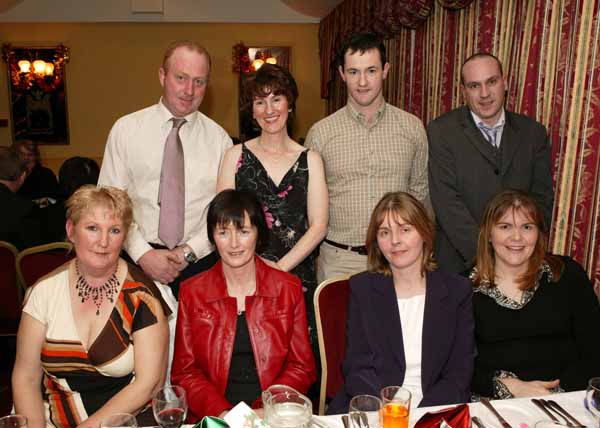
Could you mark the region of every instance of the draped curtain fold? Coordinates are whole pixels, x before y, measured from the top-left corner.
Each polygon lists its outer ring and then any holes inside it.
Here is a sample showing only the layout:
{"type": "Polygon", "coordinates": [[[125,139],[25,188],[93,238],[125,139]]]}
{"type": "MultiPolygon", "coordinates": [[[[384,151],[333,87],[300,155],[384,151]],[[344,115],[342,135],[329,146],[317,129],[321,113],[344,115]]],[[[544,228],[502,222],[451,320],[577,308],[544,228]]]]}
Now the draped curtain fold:
{"type": "MultiPolygon", "coordinates": [[[[555,253],[570,255],[583,264],[596,284],[600,285],[600,91],[600,0],[455,0],[438,0],[434,2],[414,2],[419,7],[431,3],[430,15],[415,29],[397,26],[385,42],[391,70],[383,88],[387,101],[420,117],[424,123],[462,104],[460,89],[460,64],[474,52],[492,52],[502,61],[508,80],[507,109],[528,115],[547,126],[551,140],[556,194],[550,248],[555,253]],[[469,4],[462,9],[452,10],[464,4],[469,4]]],[[[391,9],[377,9],[380,3],[374,0],[370,7],[359,0],[346,0],[321,22],[322,96],[327,99],[328,114],[346,104],[345,87],[331,65],[332,53],[347,32],[363,29],[375,31],[374,22],[386,22],[390,19],[369,20],[364,16],[358,23],[357,10],[363,10],[373,17],[388,13],[391,9]]],[[[380,24],[379,34],[387,34],[380,24]]]]}

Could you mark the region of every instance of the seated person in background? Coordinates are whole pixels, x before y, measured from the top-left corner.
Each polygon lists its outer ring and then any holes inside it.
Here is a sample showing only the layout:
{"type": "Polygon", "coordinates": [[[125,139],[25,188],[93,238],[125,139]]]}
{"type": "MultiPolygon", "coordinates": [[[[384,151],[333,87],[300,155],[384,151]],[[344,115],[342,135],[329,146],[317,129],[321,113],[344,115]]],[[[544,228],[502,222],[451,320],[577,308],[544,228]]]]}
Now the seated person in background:
{"type": "Polygon", "coordinates": [[[436,270],[432,253],[435,228],[423,205],[407,192],[386,193],[372,212],[367,234],[368,270],[351,277],[347,325],[347,345],[343,367],[345,386],[332,400],[327,413],[346,413],[352,396],[367,394],[378,396],[384,386],[401,385],[412,392],[411,406],[427,406],[467,402],[470,397],[469,389],[473,370],[474,346],[472,300],[471,286],[465,278],[436,270]]]}
{"type": "Polygon", "coordinates": [[[44,228],[45,239],[49,242],[63,241],[66,237],[65,223],[66,221],[66,212],[65,201],[78,189],[82,186],[88,184],[96,185],[99,177],[99,165],[92,159],[84,157],[73,157],[66,160],[62,165],[59,171],[59,186],[60,190],[57,202],[42,209],[42,217],[44,228]]]}
{"type": "Polygon", "coordinates": [[[42,243],[41,234],[40,215],[39,208],[29,200],[17,194],[26,176],[26,169],[16,150],[12,148],[0,147],[0,208],[0,240],[9,242],[20,250],[37,245],[42,243]]]}
{"type": "MultiPolygon", "coordinates": [[[[155,392],[163,385],[167,362],[168,332],[164,302],[153,282],[134,278],[141,271],[134,266],[131,271],[126,262],[119,258],[120,251],[133,217],[131,203],[126,193],[118,189],[83,186],[67,202],[67,234],[75,249],[75,258],[46,276],[28,290],[17,338],[17,355],[12,378],[15,411],[28,417],[28,428],[59,427],[98,428],[102,419],[120,412],[136,413],[146,408],[155,392]]],[[[137,418],[141,425],[146,415],[151,416],[153,410],[149,409],[137,418]]]]}
{"type": "Polygon", "coordinates": [[[14,145],[26,166],[27,174],[25,181],[19,191],[20,195],[37,202],[40,206],[49,204],[46,198],[51,198],[54,202],[59,196],[59,189],[56,177],[53,171],[41,165],[40,152],[36,142],[29,140],[19,140],[14,145]]]}
{"type": "Polygon", "coordinates": [[[183,282],[180,293],[171,381],[186,390],[189,406],[188,421],[194,422],[206,415],[222,416],[241,400],[255,408],[262,408],[261,391],[274,384],[283,384],[305,393],[316,378],[315,362],[309,341],[305,306],[301,284],[297,277],[269,266],[256,253],[266,242],[268,231],[262,208],[255,195],[247,191],[225,190],[217,195],[210,203],[207,216],[208,237],[217,250],[221,259],[213,268],[183,282]]]}
{"type": "Polygon", "coordinates": [[[546,254],[548,236],[544,223],[542,211],[530,196],[518,190],[508,190],[500,193],[491,200],[486,209],[479,234],[476,266],[471,273],[474,289],[475,336],[478,350],[472,387],[474,395],[497,398],[539,396],[562,390],[568,391],[585,389],[589,377],[600,376],[598,360],[600,353],[600,308],[587,275],[580,265],[570,258],[546,254]]]}

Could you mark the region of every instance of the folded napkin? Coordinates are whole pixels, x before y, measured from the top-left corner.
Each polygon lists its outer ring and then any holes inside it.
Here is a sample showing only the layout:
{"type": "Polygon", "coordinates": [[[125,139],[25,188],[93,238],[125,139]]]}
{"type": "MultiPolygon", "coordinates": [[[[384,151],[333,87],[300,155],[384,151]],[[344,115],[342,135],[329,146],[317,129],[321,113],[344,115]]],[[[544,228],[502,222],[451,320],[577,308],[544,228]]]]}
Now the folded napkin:
{"type": "Polygon", "coordinates": [[[462,404],[457,406],[433,412],[426,413],[415,423],[415,428],[448,428],[447,426],[454,428],[470,428],[470,417],[469,406],[466,404],[462,404]]]}
{"type": "Polygon", "coordinates": [[[192,428],[230,428],[226,421],[222,419],[215,417],[210,416],[206,416],[201,419],[201,421],[195,424],[192,428]]]}
{"type": "MultiPolygon", "coordinates": [[[[245,402],[240,402],[226,414],[224,419],[230,428],[267,428],[265,423],[245,402]]],[[[201,427],[204,428],[223,428],[221,427],[201,427]]]]}

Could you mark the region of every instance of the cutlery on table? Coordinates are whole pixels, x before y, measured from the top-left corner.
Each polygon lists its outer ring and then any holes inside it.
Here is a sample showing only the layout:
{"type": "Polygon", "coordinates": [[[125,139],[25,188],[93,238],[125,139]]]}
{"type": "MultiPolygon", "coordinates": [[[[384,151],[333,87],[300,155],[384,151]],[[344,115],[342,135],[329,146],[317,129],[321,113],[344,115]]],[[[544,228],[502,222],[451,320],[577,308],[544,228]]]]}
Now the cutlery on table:
{"type": "Polygon", "coordinates": [[[349,423],[349,419],[348,415],[343,415],[341,416],[344,427],[345,428],[351,428],[349,423]]]}
{"type": "Polygon", "coordinates": [[[482,422],[477,416],[473,416],[471,419],[474,424],[479,428],[486,428],[484,424],[482,422]]]}
{"type": "Polygon", "coordinates": [[[364,428],[369,428],[368,418],[365,412],[359,412],[360,419],[362,420],[362,424],[366,427],[364,428]]]}
{"type": "Polygon", "coordinates": [[[542,400],[533,398],[531,401],[534,404],[544,412],[547,416],[551,418],[552,421],[556,424],[561,424],[561,423],[546,407],[542,400]]]}
{"type": "Polygon", "coordinates": [[[490,410],[499,421],[503,427],[504,428],[512,428],[510,424],[499,414],[487,398],[482,398],[480,402],[489,410],[490,410]]]}
{"type": "Polygon", "coordinates": [[[362,428],[361,418],[360,415],[363,412],[350,412],[350,417],[353,422],[354,422],[353,427],[362,428]]]}
{"type": "Polygon", "coordinates": [[[568,412],[554,400],[548,400],[542,399],[543,402],[547,405],[552,408],[556,411],[561,413],[575,424],[574,426],[576,427],[583,428],[587,428],[573,416],[568,412]]]}

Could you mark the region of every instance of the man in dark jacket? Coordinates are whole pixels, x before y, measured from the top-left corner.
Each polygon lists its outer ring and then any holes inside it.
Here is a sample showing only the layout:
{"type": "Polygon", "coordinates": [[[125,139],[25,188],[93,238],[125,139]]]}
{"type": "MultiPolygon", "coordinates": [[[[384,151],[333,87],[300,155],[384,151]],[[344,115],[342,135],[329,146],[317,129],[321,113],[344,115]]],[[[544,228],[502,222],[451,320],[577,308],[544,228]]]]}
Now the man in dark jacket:
{"type": "Polygon", "coordinates": [[[478,53],[467,59],[461,68],[461,88],[466,105],[451,111],[430,122],[427,128],[429,147],[429,184],[431,201],[436,215],[437,229],[435,247],[435,255],[442,269],[452,272],[461,272],[472,266],[476,253],[479,224],[488,201],[500,191],[509,188],[518,189],[530,193],[541,207],[548,228],[552,214],[554,193],[552,183],[550,156],[551,147],[545,127],[531,118],[504,110],[504,105],[507,83],[500,61],[489,53],[478,53]]]}
{"type": "Polygon", "coordinates": [[[16,194],[26,178],[26,169],[17,152],[13,148],[0,147],[0,240],[7,241],[21,250],[41,243],[41,235],[39,209],[29,200],[16,194]]]}

